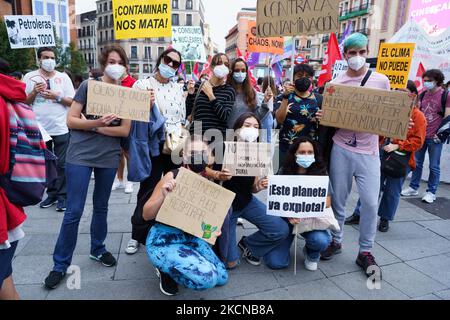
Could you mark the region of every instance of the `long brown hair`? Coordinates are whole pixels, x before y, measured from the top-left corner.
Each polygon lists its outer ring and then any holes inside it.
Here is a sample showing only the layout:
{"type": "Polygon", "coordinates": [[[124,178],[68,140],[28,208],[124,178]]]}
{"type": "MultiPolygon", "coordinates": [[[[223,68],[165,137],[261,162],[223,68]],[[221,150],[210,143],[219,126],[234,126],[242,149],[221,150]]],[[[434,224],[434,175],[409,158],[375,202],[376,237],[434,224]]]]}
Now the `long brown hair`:
{"type": "MultiPolygon", "coordinates": [[[[243,83],[242,84],[243,92],[245,96],[245,101],[248,107],[253,110],[256,109],[256,93],[250,82],[250,77],[248,76],[249,68],[248,70],[248,65],[245,60],[241,58],[236,58],[232,63],[230,70],[231,73],[234,73],[234,69],[237,63],[241,62],[244,63],[246,70],[247,76],[243,83]]],[[[232,86],[235,90],[237,93],[238,91],[237,89],[240,84],[237,83],[234,79],[234,78],[232,74],[228,77],[228,84],[232,86]]]]}
{"type": "Polygon", "coordinates": [[[104,48],[103,51],[100,53],[98,62],[99,61],[101,68],[102,71],[104,71],[107,65],[108,58],[110,53],[112,52],[116,52],[120,57],[124,66],[127,67],[129,63],[128,57],[127,56],[124,50],[121,46],[115,45],[104,48]]]}
{"type": "Polygon", "coordinates": [[[298,166],[296,162],[296,154],[300,144],[304,143],[308,143],[312,144],[314,150],[315,162],[311,167],[307,169],[306,175],[327,175],[327,167],[320,152],[319,148],[316,142],[309,137],[305,136],[298,138],[290,148],[286,156],[285,161],[283,165],[283,175],[297,175],[298,166]]]}

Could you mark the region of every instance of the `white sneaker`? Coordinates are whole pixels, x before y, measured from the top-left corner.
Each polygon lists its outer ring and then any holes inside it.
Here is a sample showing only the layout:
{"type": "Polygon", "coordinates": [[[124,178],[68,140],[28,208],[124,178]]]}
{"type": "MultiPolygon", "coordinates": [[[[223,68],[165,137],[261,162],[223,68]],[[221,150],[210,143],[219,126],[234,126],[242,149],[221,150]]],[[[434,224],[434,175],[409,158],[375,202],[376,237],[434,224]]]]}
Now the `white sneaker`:
{"type": "Polygon", "coordinates": [[[113,184],[112,189],[112,191],[114,191],[118,189],[122,189],[126,187],[125,186],[124,182],[116,179],[113,184]]]}
{"type": "Polygon", "coordinates": [[[126,249],[125,250],[126,253],[132,255],[130,254],[134,254],[138,251],[139,245],[138,241],[131,239],[128,244],[126,249]]]}
{"type": "Polygon", "coordinates": [[[133,193],[133,183],[131,182],[126,182],[125,187],[125,192],[126,194],[130,194],[133,193]]]}
{"type": "Polygon", "coordinates": [[[303,250],[305,259],[304,262],[305,268],[310,271],[317,271],[318,267],[318,263],[316,262],[310,261],[306,252],[306,248],[305,246],[303,250]]]}
{"type": "Polygon", "coordinates": [[[418,191],[410,187],[409,187],[406,189],[402,190],[401,195],[406,197],[413,196],[417,196],[419,194],[418,191]]]}
{"type": "Polygon", "coordinates": [[[422,199],[422,201],[427,203],[430,204],[434,203],[435,199],[436,201],[436,197],[433,193],[429,192],[426,192],[426,193],[422,199]]]}

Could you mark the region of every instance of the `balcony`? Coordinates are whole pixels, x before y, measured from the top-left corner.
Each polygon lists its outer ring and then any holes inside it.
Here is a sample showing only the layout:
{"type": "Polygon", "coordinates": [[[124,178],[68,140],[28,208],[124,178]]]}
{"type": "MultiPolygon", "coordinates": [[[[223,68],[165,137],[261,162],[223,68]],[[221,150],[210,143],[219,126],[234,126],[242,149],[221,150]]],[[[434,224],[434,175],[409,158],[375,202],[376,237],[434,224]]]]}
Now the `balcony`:
{"type": "Polygon", "coordinates": [[[343,9],[340,13],[339,21],[344,21],[349,19],[368,14],[370,9],[370,7],[369,3],[368,3],[357,6],[344,10],[343,9]]]}

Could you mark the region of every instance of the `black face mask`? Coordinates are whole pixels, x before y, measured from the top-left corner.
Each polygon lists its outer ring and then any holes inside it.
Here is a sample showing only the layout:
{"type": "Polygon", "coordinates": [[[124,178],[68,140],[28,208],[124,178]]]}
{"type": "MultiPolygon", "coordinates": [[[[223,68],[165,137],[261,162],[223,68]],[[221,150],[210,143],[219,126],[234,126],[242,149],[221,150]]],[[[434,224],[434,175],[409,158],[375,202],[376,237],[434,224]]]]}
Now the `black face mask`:
{"type": "Polygon", "coordinates": [[[301,78],[296,80],[295,83],[295,88],[300,92],[306,92],[310,88],[312,83],[309,77],[303,77],[301,78]]]}
{"type": "Polygon", "coordinates": [[[205,160],[206,156],[207,156],[205,152],[195,152],[191,153],[188,166],[193,172],[198,173],[204,172],[208,164],[205,160]]]}

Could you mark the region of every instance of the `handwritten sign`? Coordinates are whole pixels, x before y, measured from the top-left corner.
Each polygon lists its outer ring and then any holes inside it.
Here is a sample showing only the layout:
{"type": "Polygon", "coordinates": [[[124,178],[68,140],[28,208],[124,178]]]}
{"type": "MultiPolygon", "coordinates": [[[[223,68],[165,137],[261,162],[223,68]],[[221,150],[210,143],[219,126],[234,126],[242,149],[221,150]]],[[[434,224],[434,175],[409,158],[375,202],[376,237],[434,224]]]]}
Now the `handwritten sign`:
{"type": "Polygon", "coordinates": [[[206,241],[211,244],[215,243],[217,233],[220,232],[225,218],[235,197],[234,193],[184,168],[181,167],[176,179],[176,186],[174,190],[167,195],[161,208],[160,209],[156,218],[157,221],[175,227],[206,241]]]}
{"type": "Polygon", "coordinates": [[[257,5],[257,32],[259,37],[288,36],[313,35],[320,34],[328,34],[332,32],[339,33],[339,6],[340,0],[306,0],[302,1],[282,0],[258,0],[257,5]]]}
{"type": "Polygon", "coordinates": [[[328,176],[270,176],[267,201],[267,214],[270,215],[291,218],[320,218],[325,216],[325,211],[329,180],[328,176]]]}
{"type": "Polygon", "coordinates": [[[377,72],[384,74],[390,79],[391,88],[406,88],[411,67],[415,45],[414,43],[383,43],[380,47],[377,66],[377,72]]]}
{"type": "Polygon", "coordinates": [[[176,27],[172,27],[173,32],[172,41],[172,46],[181,53],[183,61],[193,61],[206,62],[206,55],[204,43],[204,38],[203,33],[201,27],[189,26],[178,26],[176,27]]]}
{"type": "Polygon", "coordinates": [[[101,116],[109,114],[115,114],[121,119],[127,119],[145,122],[149,122],[150,116],[150,93],[148,92],[105,83],[100,81],[90,80],[88,84],[87,114],[101,116]]]}
{"type": "Polygon", "coordinates": [[[50,16],[31,16],[21,15],[19,16],[4,16],[4,19],[6,26],[7,33],[11,49],[13,49],[47,47],[51,47],[55,46],[55,39],[52,21],[50,16]]]}
{"type": "Polygon", "coordinates": [[[233,176],[264,177],[271,173],[272,169],[271,149],[271,144],[267,143],[229,142],[225,142],[225,148],[223,166],[224,169],[228,169],[233,176]]]}
{"type": "Polygon", "coordinates": [[[284,39],[285,38],[281,37],[261,38],[257,36],[256,25],[256,21],[248,21],[247,47],[247,51],[250,52],[269,53],[277,55],[283,55],[284,51],[284,39]]]}
{"type": "Polygon", "coordinates": [[[116,39],[146,38],[155,37],[172,37],[171,0],[113,0],[113,10],[115,34],[116,39]]]}
{"type": "Polygon", "coordinates": [[[321,123],[322,125],[381,135],[382,136],[391,138],[406,139],[411,112],[412,101],[407,92],[395,91],[390,91],[360,87],[356,87],[333,84],[327,84],[325,89],[323,105],[324,115],[321,123]]]}

